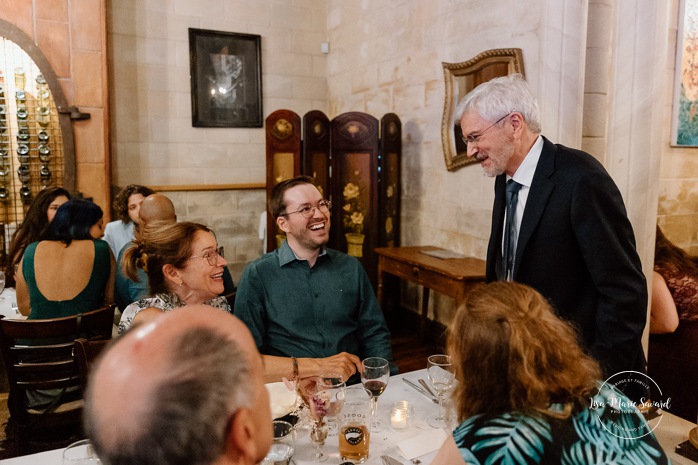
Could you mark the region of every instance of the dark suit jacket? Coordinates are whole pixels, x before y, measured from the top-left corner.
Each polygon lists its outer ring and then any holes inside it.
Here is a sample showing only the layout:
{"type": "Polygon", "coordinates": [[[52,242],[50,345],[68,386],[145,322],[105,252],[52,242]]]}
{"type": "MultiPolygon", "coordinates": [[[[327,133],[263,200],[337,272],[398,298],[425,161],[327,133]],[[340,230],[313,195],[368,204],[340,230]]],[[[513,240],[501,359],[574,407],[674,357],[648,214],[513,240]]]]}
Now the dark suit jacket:
{"type": "MultiPolygon", "coordinates": [[[[530,285],[546,297],[561,317],[575,324],[579,330],[583,344],[600,363],[607,376],[626,370],[645,372],[645,360],[641,345],[641,338],[646,321],[647,287],[640,260],[636,251],[634,235],[618,188],[601,164],[589,154],[552,143],[544,138],[544,145],[531,185],[520,229],[513,273],[514,281],[530,285]]],[[[502,235],[505,210],[505,174],[496,178],[491,234],[487,254],[487,281],[497,280],[497,267],[501,260],[502,235]]]]}

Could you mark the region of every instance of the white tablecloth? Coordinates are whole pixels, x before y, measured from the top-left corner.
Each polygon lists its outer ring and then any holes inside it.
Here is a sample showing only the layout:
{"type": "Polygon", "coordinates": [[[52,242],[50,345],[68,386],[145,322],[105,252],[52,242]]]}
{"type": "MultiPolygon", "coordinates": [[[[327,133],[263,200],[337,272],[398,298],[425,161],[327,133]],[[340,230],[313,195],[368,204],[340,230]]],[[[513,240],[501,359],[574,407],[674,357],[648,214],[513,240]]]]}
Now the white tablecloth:
{"type": "MultiPolygon", "coordinates": [[[[426,423],[426,418],[437,411],[437,406],[426,397],[408,386],[400,378],[405,377],[417,383],[419,378],[426,379],[426,369],[391,377],[387,389],[379,399],[379,412],[385,422],[389,425],[389,413],[394,401],[407,400],[414,406],[416,422],[407,430],[394,430],[389,426],[384,433],[371,433],[369,459],[364,463],[368,465],[381,465],[380,455],[385,454],[390,455],[408,465],[410,462],[400,455],[397,444],[401,441],[416,437],[431,429],[426,423]]],[[[697,425],[665,412],[660,416],[650,421],[651,426],[657,426],[654,431],[660,443],[673,463],[683,465],[695,465],[695,463],[675,453],[674,446],[688,439],[688,432],[697,425]]],[[[62,465],[62,449],[0,461],[4,465],[62,465]]],[[[296,441],[296,454],[294,458],[297,465],[312,465],[311,458],[314,450],[309,441],[307,429],[301,429],[298,433],[296,441]]],[[[338,440],[336,435],[327,438],[325,450],[329,457],[325,464],[334,465],[341,463],[338,452],[338,440]]],[[[437,453],[432,452],[419,458],[423,465],[429,465],[437,453]]]]}
{"type": "Polygon", "coordinates": [[[6,318],[26,318],[20,314],[12,309],[13,304],[17,304],[15,288],[5,288],[1,294],[0,292],[0,315],[2,315],[6,318]]]}

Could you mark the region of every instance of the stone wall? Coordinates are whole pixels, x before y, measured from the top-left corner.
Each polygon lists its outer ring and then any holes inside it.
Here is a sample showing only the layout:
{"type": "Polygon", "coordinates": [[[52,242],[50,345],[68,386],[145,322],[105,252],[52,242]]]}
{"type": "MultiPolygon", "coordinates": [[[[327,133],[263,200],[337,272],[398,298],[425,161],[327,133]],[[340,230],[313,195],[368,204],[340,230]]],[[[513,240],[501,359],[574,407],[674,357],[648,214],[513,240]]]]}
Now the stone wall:
{"type": "Polygon", "coordinates": [[[82,112],[91,113],[91,119],[73,122],[76,163],[76,189],[86,197],[90,197],[108,213],[110,164],[107,86],[106,18],[104,0],[1,0],[0,5],[0,18],[12,23],[33,40],[47,58],[56,74],[69,106],[78,106],[82,112]]]}
{"type": "Polygon", "coordinates": [[[207,225],[216,233],[219,244],[224,247],[226,259],[235,283],[238,283],[243,269],[246,263],[260,256],[263,252],[263,241],[258,236],[258,229],[260,221],[260,214],[265,211],[266,195],[265,190],[255,190],[217,191],[194,191],[164,192],[174,203],[179,221],[192,221],[207,225]]]}
{"type": "Polygon", "coordinates": [[[673,112],[673,100],[676,68],[674,59],[676,51],[679,15],[679,0],[670,0],[670,27],[668,31],[669,45],[666,52],[669,58],[665,72],[667,84],[665,91],[664,104],[664,123],[660,130],[664,142],[661,154],[658,213],[658,223],[670,240],[694,254],[698,255],[698,148],[672,147],[669,142],[671,138],[671,124],[673,112]]]}

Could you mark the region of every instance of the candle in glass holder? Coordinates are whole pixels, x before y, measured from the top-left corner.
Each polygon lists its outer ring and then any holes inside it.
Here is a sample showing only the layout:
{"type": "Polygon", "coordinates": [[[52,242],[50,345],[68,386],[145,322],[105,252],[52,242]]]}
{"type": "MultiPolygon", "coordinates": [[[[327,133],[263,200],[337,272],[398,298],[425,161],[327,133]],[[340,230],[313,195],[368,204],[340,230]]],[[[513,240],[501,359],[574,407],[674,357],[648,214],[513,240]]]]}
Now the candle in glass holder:
{"type": "Polygon", "coordinates": [[[391,426],[395,429],[404,429],[408,427],[410,422],[410,418],[412,413],[412,406],[406,401],[398,401],[394,403],[391,413],[391,426]]]}

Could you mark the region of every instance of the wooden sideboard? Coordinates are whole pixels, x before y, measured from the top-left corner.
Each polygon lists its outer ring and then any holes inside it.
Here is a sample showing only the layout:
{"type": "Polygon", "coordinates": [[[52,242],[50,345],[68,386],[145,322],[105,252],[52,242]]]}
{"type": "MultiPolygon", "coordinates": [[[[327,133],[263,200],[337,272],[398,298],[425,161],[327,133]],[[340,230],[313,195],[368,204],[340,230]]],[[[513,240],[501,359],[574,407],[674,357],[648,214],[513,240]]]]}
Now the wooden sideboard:
{"type": "Polygon", "coordinates": [[[374,249],[378,256],[377,279],[378,277],[377,296],[382,309],[386,307],[384,283],[384,274],[390,274],[407,281],[423,286],[421,315],[422,317],[421,332],[424,333],[424,327],[428,317],[428,310],[430,289],[454,298],[457,306],[463,302],[467,293],[472,286],[485,281],[485,261],[480,259],[468,257],[460,258],[440,258],[430,255],[424,252],[448,252],[447,250],[432,246],[412,246],[408,247],[384,247],[374,249]]]}

